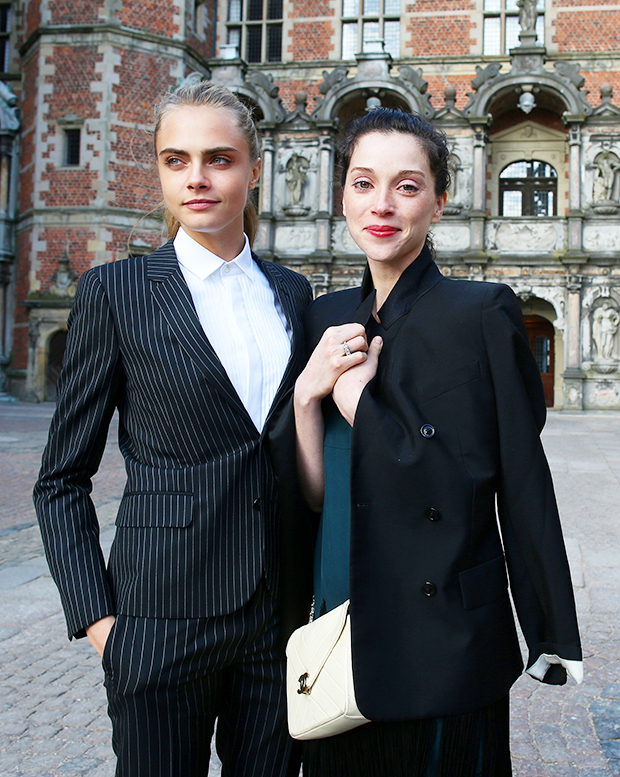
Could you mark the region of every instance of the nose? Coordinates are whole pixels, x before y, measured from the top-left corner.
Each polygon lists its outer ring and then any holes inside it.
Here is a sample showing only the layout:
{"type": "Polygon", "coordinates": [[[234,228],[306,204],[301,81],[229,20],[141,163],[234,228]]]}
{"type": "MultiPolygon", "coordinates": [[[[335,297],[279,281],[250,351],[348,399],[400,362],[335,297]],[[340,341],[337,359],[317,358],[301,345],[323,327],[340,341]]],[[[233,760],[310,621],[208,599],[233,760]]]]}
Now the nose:
{"type": "Polygon", "coordinates": [[[394,206],[392,198],[392,194],[389,187],[379,187],[375,189],[375,194],[374,201],[372,205],[372,210],[376,215],[383,216],[390,214],[394,211],[394,206]]]}
{"type": "Polygon", "coordinates": [[[210,184],[209,178],[205,169],[201,163],[197,162],[190,164],[187,181],[187,187],[192,190],[209,188],[210,184]]]}

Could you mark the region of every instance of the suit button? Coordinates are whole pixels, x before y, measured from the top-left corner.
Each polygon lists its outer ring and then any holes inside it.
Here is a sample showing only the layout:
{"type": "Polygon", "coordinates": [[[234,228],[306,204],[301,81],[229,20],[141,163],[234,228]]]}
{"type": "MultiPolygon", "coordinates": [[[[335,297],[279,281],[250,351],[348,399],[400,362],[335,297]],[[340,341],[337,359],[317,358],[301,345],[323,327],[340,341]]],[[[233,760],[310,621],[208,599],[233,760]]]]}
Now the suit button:
{"type": "Polygon", "coordinates": [[[425,596],[430,597],[434,596],[437,592],[436,586],[430,582],[426,582],[422,587],[422,592],[425,596]]]}
{"type": "Polygon", "coordinates": [[[420,432],[422,436],[428,439],[432,438],[435,434],[435,428],[430,424],[425,424],[421,427],[420,432]]]}
{"type": "Polygon", "coordinates": [[[427,510],[425,514],[428,519],[432,522],[436,522],[440,520],[441,516],[439,511],[436,508],[432,507],[427,510]]]}
{"type": "Polygon", "coordinates": [[[253,507],[256,511],[260,511],[261,507],[261,502],[260,498],[256,498],[253,503],[253,507]]]}

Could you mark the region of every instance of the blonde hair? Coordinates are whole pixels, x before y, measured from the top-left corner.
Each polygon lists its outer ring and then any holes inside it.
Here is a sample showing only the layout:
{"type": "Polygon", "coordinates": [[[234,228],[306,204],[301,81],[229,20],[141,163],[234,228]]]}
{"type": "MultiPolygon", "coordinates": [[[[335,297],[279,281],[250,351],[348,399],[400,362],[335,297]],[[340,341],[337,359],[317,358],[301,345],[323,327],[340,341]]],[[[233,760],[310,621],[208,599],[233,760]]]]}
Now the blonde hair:
{"type": "MultiPolygon", "coordinates": [[[[226,88],[215,85],[207,80],[198,83],[184,86],[166,95],[155,107],[155,122],[153,136],[153,141],[156,155],[157,136],[163,120],[173,108],[188,106],[197,107],[205,106],[229,109],[234,115],[239,128],[244,135],[248,145],[251,162],[257,162],[260,157],[260,143],[256,127],[250,111],[236,95],[226,88]]],[[[258,230],[258,215],[253,202],[248,197],[244,210],[244,229],[252,246],[258,230]]],[[[164,218],[167,225],[169,238],[175,237],[180,225],[177,219],[165,207],[164,218]]]]}

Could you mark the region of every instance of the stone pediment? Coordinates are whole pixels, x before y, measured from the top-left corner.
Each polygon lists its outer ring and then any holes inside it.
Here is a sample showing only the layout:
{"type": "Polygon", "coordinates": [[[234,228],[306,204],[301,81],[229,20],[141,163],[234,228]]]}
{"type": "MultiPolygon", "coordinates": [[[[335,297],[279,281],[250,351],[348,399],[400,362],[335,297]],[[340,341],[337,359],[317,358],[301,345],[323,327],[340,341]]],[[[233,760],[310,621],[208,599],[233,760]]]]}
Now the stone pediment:
{"type": "Polygon", "coordinates": [[[531,121],[526,121],[518,125],[511,127],[493,134],[493,142],[498,143],[504,141],[511,142],[520,141],[527,142],[534,141],[539,143],[548,142],[566,141],[566,134],[557,130],[552,129],[531,121]]]}

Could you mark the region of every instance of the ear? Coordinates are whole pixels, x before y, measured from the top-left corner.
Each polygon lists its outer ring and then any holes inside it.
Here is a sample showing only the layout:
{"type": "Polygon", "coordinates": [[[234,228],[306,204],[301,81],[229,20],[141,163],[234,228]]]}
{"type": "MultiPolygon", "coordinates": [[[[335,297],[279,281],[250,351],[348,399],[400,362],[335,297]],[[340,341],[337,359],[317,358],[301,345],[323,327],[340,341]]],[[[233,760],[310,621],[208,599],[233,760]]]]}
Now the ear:
{"type": "Polygon", "coordinates": [[[447,192],[445,192],[436,200],[436,209],[432,219],[430,223],[435,223],[439,222],[442,216],[443,212],[447,199],[447,192]]]}
{"type": "Polygon", "coordinates": [[[252,168],[251,175],[248,187],[249,191],[250,190],[254,189],[258,182],[262,165],[262,160],[259,158],[255,163],[252,168]]]}

